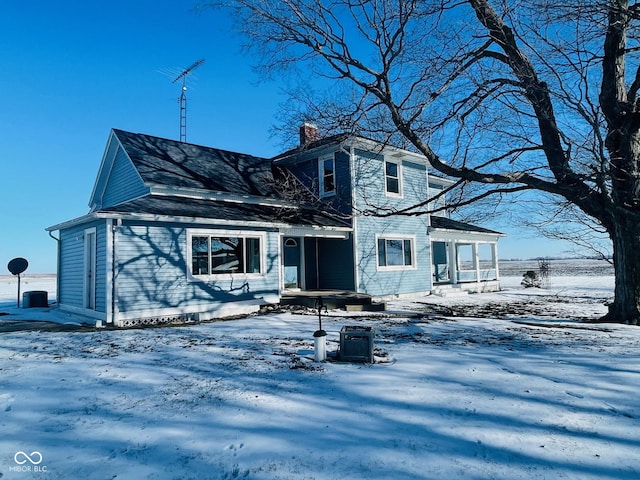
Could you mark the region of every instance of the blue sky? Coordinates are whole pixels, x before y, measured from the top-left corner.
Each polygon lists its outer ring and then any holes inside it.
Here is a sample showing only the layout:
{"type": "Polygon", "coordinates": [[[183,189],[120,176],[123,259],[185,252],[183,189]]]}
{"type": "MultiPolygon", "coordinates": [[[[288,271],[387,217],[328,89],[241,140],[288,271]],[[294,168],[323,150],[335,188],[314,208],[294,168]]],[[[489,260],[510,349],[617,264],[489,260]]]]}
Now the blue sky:
{"type": "MultiPolygon", "coordinates": [[[[253,60],[241,54],[241,39],[231,32],[231,21],[214,10],[193,11],[193,1],[163,0],[31,0],[22,2],[4,2],[0,19],[0,89],[3,98],[0,110],[0,222],[0,274],[7,274],[6,265],[13,257],[22,256],[29,260],[30,266],[26,273],[54,273],[56,268],[56,244],[45,231],[46,227],[88,213],[88,202],[110,129],[115,128],[179,139],[179,84],[172,84],[173,76],[200,58],[206,61],[188,79],[188,117],[187,140],[193,143],[263,156],[276,155],[281,149],[281,140],[270,138],[270,130],[283,98],[280,84],[260,82],[251,68],[253,60]]],[[[528,257],[561,254],[570,248],[567,244],[528,238],[533,233],[507,229],[510,237],[500,242],[500,257],[528,257]]]]}

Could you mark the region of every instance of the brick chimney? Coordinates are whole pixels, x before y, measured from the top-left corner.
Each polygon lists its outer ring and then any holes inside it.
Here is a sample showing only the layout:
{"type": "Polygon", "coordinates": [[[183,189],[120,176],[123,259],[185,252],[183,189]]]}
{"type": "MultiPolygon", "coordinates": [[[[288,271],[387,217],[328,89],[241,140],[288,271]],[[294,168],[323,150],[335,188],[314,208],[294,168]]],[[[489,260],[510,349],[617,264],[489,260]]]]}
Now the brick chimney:
{"type": "Polygon", "coordinates": [[[306,122],[299,128],[300,141],[300,145],[303,146],[315,141],[318,140],[318,127],[314,124],[306,122]]]}

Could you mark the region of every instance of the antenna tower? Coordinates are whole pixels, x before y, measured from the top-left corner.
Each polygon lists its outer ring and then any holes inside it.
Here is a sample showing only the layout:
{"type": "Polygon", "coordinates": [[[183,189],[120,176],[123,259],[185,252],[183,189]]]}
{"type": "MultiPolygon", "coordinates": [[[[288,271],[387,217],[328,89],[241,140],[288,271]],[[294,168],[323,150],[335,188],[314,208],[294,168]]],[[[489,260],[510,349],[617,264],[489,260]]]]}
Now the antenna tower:
{"type": "Polygon", "coordinates": [[[205,59],[200,59],[187,68],[174,79],[172,83],[175,83],[182,79],[182,85],[181,94],[179,98],[180,110],[180,142],[186,142],[186,117],[187,113],[186,82],[187,75],[204,63],[205,59]]]}

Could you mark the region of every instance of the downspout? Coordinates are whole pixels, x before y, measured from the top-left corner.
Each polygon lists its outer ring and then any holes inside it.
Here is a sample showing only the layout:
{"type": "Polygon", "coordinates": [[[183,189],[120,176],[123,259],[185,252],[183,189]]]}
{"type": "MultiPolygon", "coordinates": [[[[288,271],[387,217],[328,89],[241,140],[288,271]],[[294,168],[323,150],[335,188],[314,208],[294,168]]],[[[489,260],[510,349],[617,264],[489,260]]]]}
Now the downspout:
{"type": "Polygon", "coordinates": [[[350,145],[349,150],[350,176],[351,186],[351,202],[352,224],[353,229],[352,234],[352,244],[354,264],[353,266],[354,272],[354,288],[356,292],[360,292],[359,271],[358,239],[358,226],[357,217],[354,213],[357,207],[356,198],[356,180],[354,147],[350,145]]]}
{"type": "Polygon", "coordinates": [[[117,283],[117,244],[118,236],[117,234],[119,229],[122,225],[122,219],[118,218],[112,226],[112,263],[111,272],[112,276],[111,283],[111,324],[115,327],[118,316],[117,291],[116,281],[117,283]]]}
{"type": "Polygon", "coordinates": [[[56,301],[59,306],[60,304],[60,279],[61,257],[61,246],[60,239],[55,237],[49,229],[48,234],[51,238],[57,242],[57,252],[56,275],[56,301]]]}
{"type": "MultiPolygon", "coordinates": [[[[431,221],[431,214],[429,211],[429,206],[427,206],[428,213],[427,214],[427,227],[425,232],[426,238],[426,244],[428,249],[427,278],[428,292],[434,292],[434,268],[436,268],[433,259],[433,251],[430,233],[431,221]]],[[[427,201],[430,197],[429,176],[429,165],[425,165],[425,184],[427,201]]]]}

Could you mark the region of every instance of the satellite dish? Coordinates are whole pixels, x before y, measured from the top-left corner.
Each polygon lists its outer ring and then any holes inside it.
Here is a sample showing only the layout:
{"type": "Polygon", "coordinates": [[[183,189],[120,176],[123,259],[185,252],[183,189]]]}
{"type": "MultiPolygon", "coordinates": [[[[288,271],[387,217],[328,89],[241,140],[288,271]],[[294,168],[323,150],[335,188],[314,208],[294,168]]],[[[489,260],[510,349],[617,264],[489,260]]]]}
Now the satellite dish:
{"type": "Polygon", "coordinates": [[[11,260],[8,264],[8,270],[14,275],[19,275],[27,269],[28,265],[28,261],[23,258],[19,257],[11,260]]]}
{"type": "Polygon", "coordinates": [[[8,270],[14,275],[18,275],[18,298],[17,303],[18,309],[20,306],[20,274],[26,270],[28,266],[28,262],[25,258],[18,257],[11,260],[8,264],[8,270]]]}

